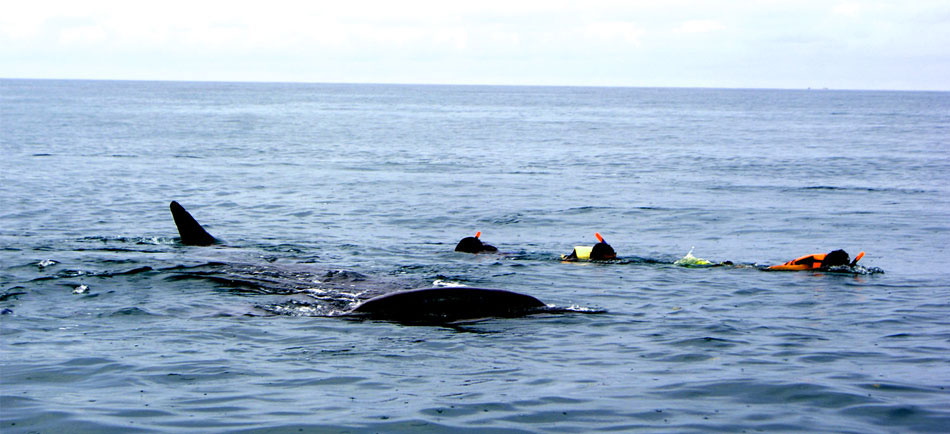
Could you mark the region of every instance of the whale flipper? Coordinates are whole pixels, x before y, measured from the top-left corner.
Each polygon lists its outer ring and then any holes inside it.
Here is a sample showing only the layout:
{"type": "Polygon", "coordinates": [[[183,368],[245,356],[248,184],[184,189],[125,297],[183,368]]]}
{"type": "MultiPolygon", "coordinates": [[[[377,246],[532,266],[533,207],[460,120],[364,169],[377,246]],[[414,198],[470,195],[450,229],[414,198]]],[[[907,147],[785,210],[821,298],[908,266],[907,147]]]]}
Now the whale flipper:
{"type": "Polygon", "coordinates": [[[377,319],[418,323],[422,322],[439,323],[493,317],[518,317],[545,311],[546,305],[534,297],[505,290],[461,287],[449,287],[445,288],[431,288],[401,291],[383,295],[367,300],[352,310],[348,315],[377,319]]]}
{"type": "Polygon", "coordinates": [[[212,236],[176,201],[170,202],[170,209],[177,227],[180,235],[181,243],[187,245],[208,246],[216,243],[217,239],[212,236]]]}

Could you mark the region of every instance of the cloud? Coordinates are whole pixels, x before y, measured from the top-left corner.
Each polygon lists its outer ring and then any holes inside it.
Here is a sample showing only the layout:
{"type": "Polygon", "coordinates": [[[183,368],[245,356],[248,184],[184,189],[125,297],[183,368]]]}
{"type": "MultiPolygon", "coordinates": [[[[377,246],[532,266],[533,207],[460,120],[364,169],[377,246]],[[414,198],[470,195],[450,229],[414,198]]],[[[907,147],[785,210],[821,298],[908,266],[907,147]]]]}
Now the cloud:
{"type": "Polygon", "coordinates": [[[641,38],[645,31],[632,22],[593,22],[583,27],[582,34],[589,40],[598,44],[603,44],[620,43],[638,47],[641,43],[641,38]]]}
{"type": "Polygon", "coordinates": [[[832,10],[833,14],[853,17],[859,15],[862,9],[862,5],[858,3],[854,2],[844,2],[836,5],[832,10]]]}
{"type": "Polygon", "coordinates": [[[717,21],[713,20],[689,20],[682,23],[674,30],[679,33],[707,33],[727,29],[724,25],[717,21]]]}

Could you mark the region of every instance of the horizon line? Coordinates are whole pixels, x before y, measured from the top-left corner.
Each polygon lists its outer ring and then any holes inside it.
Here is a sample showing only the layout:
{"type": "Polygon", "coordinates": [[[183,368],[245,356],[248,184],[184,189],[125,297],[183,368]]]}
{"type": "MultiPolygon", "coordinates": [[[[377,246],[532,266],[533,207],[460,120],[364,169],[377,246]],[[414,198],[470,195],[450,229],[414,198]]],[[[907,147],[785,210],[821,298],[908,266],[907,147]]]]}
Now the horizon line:
{"type": "Polygon", "coordinates": [[[355,81],[351,82],[278,80],[218,80],[196,79],[154,79],[132,78],[74,78],[52,77],[4,77],[0,76],[0,80],[73,81],[167,83],[206,83],[229,84],[286,84],[309,85],[345,85],[440,86],[497,87],[575,88],[660,89],[686,89],[709,90],[763,90],[786,91],[835,91],[880,92],[950,92],[950,89],[929,89],[847,88],[820,87],[816,86],[808,87],[733,87],[664,85],[666,86],[608,85],[590,84],[586,85],[570,84],[524,84],[502,83],[456,83],[446,82],[438,83],[388,82],[369,82],[355,81]]]}

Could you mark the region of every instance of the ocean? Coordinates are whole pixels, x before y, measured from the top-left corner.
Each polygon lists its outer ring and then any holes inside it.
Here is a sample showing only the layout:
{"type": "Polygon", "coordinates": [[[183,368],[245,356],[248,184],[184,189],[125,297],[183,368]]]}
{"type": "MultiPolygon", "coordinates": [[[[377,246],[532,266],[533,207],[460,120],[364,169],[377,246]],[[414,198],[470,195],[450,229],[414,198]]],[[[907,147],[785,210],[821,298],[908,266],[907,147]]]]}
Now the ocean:
{"type": "Polygon", "coordinates": [[[0,432],[777,432],[950,432],[950,168],[950,93],[940,92],[96,81],[2,79],[0,91],[0,432]],[[424,326],[338,316],[370,295],[431,285],[499,288],[530,295],[571,312],[424,326]],[[866,254],[855,272],[766,272],[760,267],[837,249],[866,254]],[[222,243],[207,247],[181,245],[168,205],[177,200],[222,243]],[[618,261],[561,262],[575,245],[593,245],[597,231],[618,251],[618,261]],[[478,233],[501,253],[472,255],[452,251],[458,239],[478,233]],[[673,263],[689,253],[716,263],[730,260],[737,266],[685,267],[673,263]]]}

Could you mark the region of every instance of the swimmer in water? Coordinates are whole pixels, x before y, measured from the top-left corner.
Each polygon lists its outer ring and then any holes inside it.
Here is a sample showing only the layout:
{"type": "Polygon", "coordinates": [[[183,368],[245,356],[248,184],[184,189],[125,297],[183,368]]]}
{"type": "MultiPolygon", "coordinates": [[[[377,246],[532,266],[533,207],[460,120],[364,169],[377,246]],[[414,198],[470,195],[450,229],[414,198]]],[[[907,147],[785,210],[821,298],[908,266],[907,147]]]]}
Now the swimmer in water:
{"type": "Polygon", "coordinates": [[[604,238],[598,233],[594,233],[599,242],[593,246],[575,246],[573,251],[568,255],[562,255],[561,258],[564,261],[577,261],[584,260],[597,261],[612,260],[617,258],[616,253],[612,247],[604,241],[604,238]]]}
{"type": "Polygon", "coordinates": [[[780,265],[769,266],[767,270],[784,271],[825,270],[834,267],[854,267],[860,259],[864,256],[864,252],[861,252],[852,260],[847,252],[839,249],[825,254],[815,254],[803,256],[780,265]]]}
{"type": "Polygon", "coordinates": [[[479,230],[474,237],[466,237],[459,241],[454,251],[460,252],[477,254],[478,253],[492,253],[497,252],[497,248],[491,245],[485,244],[479,238],[481,233],[479,230]]]}

